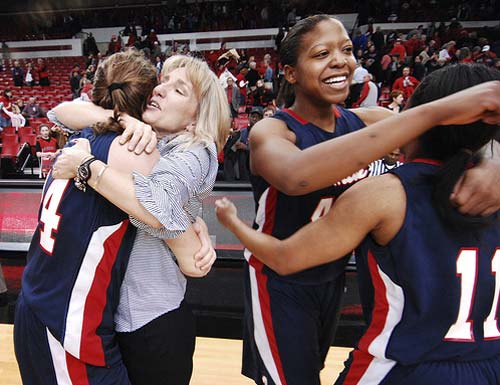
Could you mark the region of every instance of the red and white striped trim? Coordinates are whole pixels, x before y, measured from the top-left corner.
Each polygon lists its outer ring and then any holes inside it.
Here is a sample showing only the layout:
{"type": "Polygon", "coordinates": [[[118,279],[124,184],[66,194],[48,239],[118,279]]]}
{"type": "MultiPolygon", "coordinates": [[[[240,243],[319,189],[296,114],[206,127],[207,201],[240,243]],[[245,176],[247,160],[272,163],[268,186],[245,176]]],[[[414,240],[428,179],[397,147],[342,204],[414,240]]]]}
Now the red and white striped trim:
{"type": "Polygon", "coordinates": [[[368,253],[368,263],[374,288],[374,299],[375,303],[372,315],[372,321],[368,329],[359,342],[359,348],[354,351],[352,360],[344,385],[360,385],[379,384],[396,364],[396,362],[387,358],[385,354],[392,334],[397,324],[401,321],[405,303],[404,294],[402,288],[391,280],[382,270],[376,261],[373,254],[370,250],[368,253]]]}
{"type": "Polygon", "coordinates": [[[86,370],[86,365],[65,351],[63,347],[55,337],[50,332],[46,327],[47,338],[57,382],[58,385],[88,385],[89,383],[86,370]]]}
{"type": "MultiPolygon", "coordinates": [[[[286,382],[276,339],[270,307],[270,301],[269,294],[267,290],[267,276],[261,272],[264,265],[252,255],[250,251],[245,248],[245,257],[249,264],[250,285],[251,289],[253,321],[254,321],[254,339],[261,358],[269,374],[276,385],[286,385],[286,382]]],[[[270,186],[262,195],[259,201],[259,208],[256,215],[256,222],[258,226],[258,231],[271,234],[274,222],[277,194],[277,190],[270,186]]]]}
{"type": "Polygon", "coordinates": [[[103,313],[107,300],[107,290],[111,279],[112,269],[129,221],[127,220],[115,225],[101,227],[93,233],[83,260],[71,294],[67,315],[65,333],[63,337],[64,349],[78,359],[96,366],[102,366],[106,364],[101,338],[96,333],[97,329],[101,323],[103,313]]]}

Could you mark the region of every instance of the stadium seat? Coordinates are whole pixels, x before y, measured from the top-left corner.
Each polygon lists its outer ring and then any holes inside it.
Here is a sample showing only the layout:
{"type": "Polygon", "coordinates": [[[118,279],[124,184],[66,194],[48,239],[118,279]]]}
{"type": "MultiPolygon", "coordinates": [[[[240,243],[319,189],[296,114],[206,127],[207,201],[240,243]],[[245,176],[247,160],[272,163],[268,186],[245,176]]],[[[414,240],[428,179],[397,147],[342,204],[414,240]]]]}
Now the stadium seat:
{"type": "Polygon", "coordinates": [[[29,126],[24,126],[26,127],[19,127],[18,131],[18,135],[20,136],[28,134],[33,134],[33,128],[29,126]]]}
{"type": "Polygon", "coordinates": [[[30,134],[23,134],[19,135],[20,143],[27,143],[31,146],[35,146],[36,144],[37,139],[37,135],[33,133],[28,133],[30,134]]]}
{"type": "Polygon", "coordinates": [[[1,157],[4,158],[16,158],[20,147],[18,143],[2,143],[1,153],[1,157]]]}
{"type": "Polygon", "coordinates": [[[15,127],[4,127],[2,133],[8,135],[15,135],[16,133],[15,127]]]}
{"type": "Polygon", "coordinates": [[[3,146],[4,145],[7,144],[18,144],[18,138],[17,134],[6,134],[2,133],[0,137],[1,137],[3,146]]]}

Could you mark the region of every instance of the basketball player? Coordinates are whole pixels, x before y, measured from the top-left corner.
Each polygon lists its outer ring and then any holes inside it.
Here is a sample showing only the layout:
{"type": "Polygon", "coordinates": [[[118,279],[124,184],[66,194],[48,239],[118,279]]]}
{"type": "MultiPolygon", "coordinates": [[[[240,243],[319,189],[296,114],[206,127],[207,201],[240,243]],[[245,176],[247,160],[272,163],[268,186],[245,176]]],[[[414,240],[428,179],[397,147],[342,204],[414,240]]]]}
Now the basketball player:
{"type": "Polygon", "coordinates": [[[500,330],[498,320],[499,312],[500,279],[497,273],[500,267],[500,225],[497,212],[489,217],[470,217],[459,214],[449,201],[450,194],[459,178],[470,164],[475,162],[481,148],[499,133],[500,125],[500,73],[485,66],[464,64],[445,68],[425,78],[410,100],[411,109],[387,120],[374,124],[373,129],[386,125],[415,128],[434,127],[403,148],[409,163],[392,170],[387,174],[360,182],[339,197],[328,214],[317,221],[309,224],[286,240],[281,241],[264,233],[253,230],[237,218],[235,206],[225,198],[216,202],[216,210],[219,220],[238,237],[254,256],[278,273],[288,275],[341,258],[361,243],[363,258],[357,261],[362,288],[362,303],[372,309],[369,327],[359,342],[337,384],[431,385],[452,384],[471,384],[492,385],[500,382],[500,330]]]}
{"type": "MultiPolygon", "coordinates": [[[[367,165],[423,132],[391,126],[362,130],[364,126],[393,115],[390,111],[382,108],[347,110],[339,106],[345,101],[356,65],[349,36],[340,22],[325,15],[315,15],[299,21],[288,33],[280,48],[280,58],[284,72],[285,83],[280,96],[285,108],[273,117],[257,123],[250,134],[251,157],[250,162],[252,173],[261,178],[252,178],[252,184],[259,201],[255,223],[263,232],[282,239],[325,214],[339,195],[356,182],[368,176],[367,165]],[[342,137],[355,131],[356,135],[342,137]]],[[[332,262],[286,277],[281,277],[246,251],[245,284],[245,316],[243,358],[243,373],[259,384],[320,385],[319,374],[335,332],[344,280],[344,268],[348,258],[332,262]]],[[[498,166],[487,165],[488,169],[498,174],[498,166]]],[[[484,184],[477,178],[475,186],[484,184]]],[[[499,208],[497,197],[493,206],[499,208]]],[[[491,189],[489,194],[495,196],[495,191],[491,189]]]]}

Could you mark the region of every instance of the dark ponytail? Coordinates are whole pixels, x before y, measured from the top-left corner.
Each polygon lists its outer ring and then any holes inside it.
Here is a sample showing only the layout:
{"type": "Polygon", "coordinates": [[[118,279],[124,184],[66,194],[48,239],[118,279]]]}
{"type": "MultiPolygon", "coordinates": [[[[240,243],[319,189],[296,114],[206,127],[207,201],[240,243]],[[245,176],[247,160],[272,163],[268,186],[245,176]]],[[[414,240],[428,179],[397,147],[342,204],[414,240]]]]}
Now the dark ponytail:
{"type": "MultiPolygon", "coordinates": [[[[419,146],[418,157],[427,157],[443,161],[443,165],[439,171],[433,178],[434,187],[433,196],[434,205],[443,221],[453,230],[475,229],[490,224],[497,219],[497,215],[486,217],[476,217],[461,215],[450,202],[450,196],[454,187],[467,168],[472,167],[480,162],[482,158],[479,150],[497,136],[500,128],[498,125],[488,125],[479,120],[470,124],[434,127],[419,138],[419,146]]],[[[459,64],[451,66],[447,66],[425,77],[409,100],[407,109],[436,100],[481,83],[493,80],[500,80],[500,71],[482,65],[474,64],[459,64]]]]}

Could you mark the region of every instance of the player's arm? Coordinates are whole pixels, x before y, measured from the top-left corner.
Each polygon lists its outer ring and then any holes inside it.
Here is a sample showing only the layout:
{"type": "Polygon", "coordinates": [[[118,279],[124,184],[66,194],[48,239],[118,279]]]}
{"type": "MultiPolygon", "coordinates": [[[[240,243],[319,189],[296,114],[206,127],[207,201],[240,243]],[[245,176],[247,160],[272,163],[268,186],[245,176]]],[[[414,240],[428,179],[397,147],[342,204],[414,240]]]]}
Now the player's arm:
{"type": "Polygon", "coordinates": [[[183,234],[176,238],[166,239],[165,241],[176,257],[180,269],[186,276],[195,277],[203,277],[209,272],[216,259],[216,253],[211,242],[207,226],[201,218],[197,218],[197,221],[186,230],[183,234]]]}
{"type": "MultiPolygon", "coordinates": [[[[95,187],[97,191],[111,202],[133,217],[154,228],[163,228],[162,223],[142,205],[136,196],[132,173],[136,172],[145,175],[149,175],[159,159],[159,154],[156,150],[150,155],[143,153],[138,155],[127,150],[126,146],[119,144],[119,137],[113,141],[109,152],[108,161],[109,168],[105,170],[106,175],[102,173],[97,186],[95,184],[99,172],[105,164],[97,160],[91,164],[92,176],[88,183],[95,187]]],[[[189,226],[186,231],[176,238],[163,240],[169,246],[176,257],[179,267],[184,274],[193,277],[201,277],[206,275],[215,261],[216,255],[211,242],[206,224],[199,217],[196,223],[189,226]]]]}
{"type": "MultiPolygon", "coordinates": [[[[108,161],[110,174],[99,182],[96,190],[117,206],[119,201],[128,200],[127,207],[121,208],[126,212],[142,222],[154,228],[162,228],[163,224],[150,212],[145,208],[137,198],[133,179],[131,174],[135,172],[148,176],[160,159],[157,149],[150,155],[143,153],[139,155],[129,151],[125,145],[121,145],[116,138],[111,147],[108,161]],[[113,175],[114,170],[120,171],[122,175],[113,175]],[[129,197],[118,196],[124,193],[129,197]]],[[[164,242],[168,245],[176,257],[180,269],[185,275],[193,277],[202,277],[208,273],[216,258],[216,253],[212,246],[207,227],[203,220],[198,218],[194,224],[190,224],[183,233],[174,238],[164,238],[164,242]]]]}
{"type": "Polygon", "coordinates": [[[254,173],[261,176],[280,190],[290,195],[302,195],[325,187],[350,175],[391,151],[414,139],[429,129],[438,125],[465,124],[480,120],[496,125],[500,120],[500,82],[496,81],[482,84],[432,102],[413,108],[378,121],[358,131],[324,142],[301,151],[294,144],[293,134],[287,129],[284,123],[275,119],[263,119],[253,127],[250,135],[251,159],[251,166],[254,173]]]}
{"type": "Polygon", "coordinates": [[[483,149],[485,156],[483,161],[475,167],[467,170],[457,183],[451,196],[451,200],[462,214],[487,216],[492,214],[500,209],[500,190],[497,188],[500,184],[500,144],[494,140],[491,148],[489,144],[483,149]]]}
{"type": "MultiPolygon", "coordinates": [[[[47,116],[50,120],[67,127],[78,130],[89,127],[98,122],[105,122],[114,116],[113,110],[108,110],[89,102],[74,101],[70,102],[65,102],[60,104],[48,112],[47,116]]],[[[120,121],[123,121],[124,131],[121,136],[120,143],[125,144],[128,140],[128,151],[134,151],[139,154],[143,151],[150,153],[156,148],[157,140],[156,134],[150,125],[144,123],[124,113],[120,114],[120,121]]]]}
{"type": "Polygon", "coordinates": [[[380,177],[372,178],[358,183],[339,197],[328,214],[316,221],[308,224],[290,237],[284,240],[279,240],[271,236],[254,230],[237,217],[236,208],[227,199],[216,202],[216,212],[220,222],[237,236],[240,241],[250,250],[255,257],[280,274],[285,275],[294,273],[338,259],[352,251],[370,231],[382,246],[392,239],[402,225],[406,206],[406,197],[402,186],[397,177],[389,174],[380,177]]]}
{"type": "Polygon", "coordinates": [[[49,116],[53,114],[56,120],[65,126],[76,130],[80,130],[91,126],[97,122],[103,122],[114,116],[113,115],[113,111],[105,109],[92,103],[77,101],[70,102],[64,102],[53,108],[48,114],[49,116]]]}

